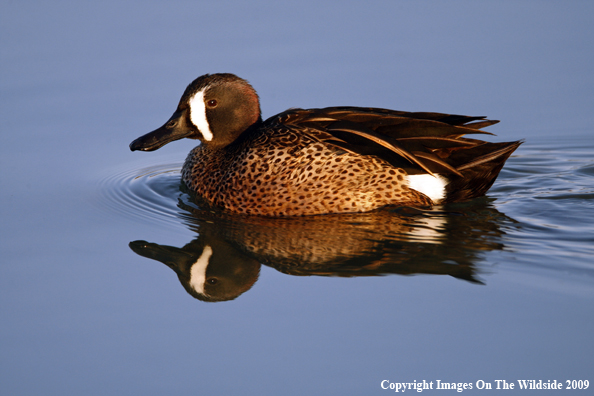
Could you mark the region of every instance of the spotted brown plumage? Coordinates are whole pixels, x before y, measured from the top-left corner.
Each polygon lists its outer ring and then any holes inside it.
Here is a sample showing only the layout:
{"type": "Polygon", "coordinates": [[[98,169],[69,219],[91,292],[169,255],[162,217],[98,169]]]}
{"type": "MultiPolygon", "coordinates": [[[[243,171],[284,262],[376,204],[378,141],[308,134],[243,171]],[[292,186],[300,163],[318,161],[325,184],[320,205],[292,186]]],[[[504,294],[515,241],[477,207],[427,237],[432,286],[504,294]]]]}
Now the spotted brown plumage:
{"type": "Polygon", "coordinates": [[[186,137],[201,140],[202,144],[193,149],[188,156],[182,170],[182,179],[187,187],[211,203],[236,213],[270,216],[292,216],[370,211],[387,205],[427,206],[470,199],[485,194],[495,180],[504,163],[521,142],[491,143],[463,137],[468,134],[488,134],[480,129],[498,122],[475,117],[434,113],[414,113],[375,108],[333,107],[318,109],[291,109],[262,121],[258,97],[249,83],[231,74],[202,75],[187,87],[173,116],[164,126],[135,140],[130,146],[132,150],[154,150],[171,141],[186,137]]]}

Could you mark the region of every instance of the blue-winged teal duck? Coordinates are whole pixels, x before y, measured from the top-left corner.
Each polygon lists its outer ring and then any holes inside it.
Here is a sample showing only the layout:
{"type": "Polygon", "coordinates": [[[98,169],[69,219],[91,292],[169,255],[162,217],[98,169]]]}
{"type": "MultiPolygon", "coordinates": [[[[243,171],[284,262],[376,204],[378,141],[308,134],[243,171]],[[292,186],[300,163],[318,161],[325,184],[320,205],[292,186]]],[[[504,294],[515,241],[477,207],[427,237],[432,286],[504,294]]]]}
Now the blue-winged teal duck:
{"type": "Polygon", "coordinates": [[[133,141],[130,145],[131,150],[153,151],[172,141],[184,138],[198,139],[202,143],[189,153],[182,170],[182,179],[189,189],[211,203],[236,213],[271,216],[289,216],[370,211],[385,206],[428,206],[466,200],[485,194],[495,180],[506,160],[522,141],[491,143],[463,137],[468,134],[490,134],[479,129],[499,122],[478,117],[421,112],[406,112],[375,108],[333,107],[318,109],[291,109],[262,121],[258,94],[247,81],[232,74],[208,74],[195,79],[186,89],[173,116],[161,127],[133,141]]]}

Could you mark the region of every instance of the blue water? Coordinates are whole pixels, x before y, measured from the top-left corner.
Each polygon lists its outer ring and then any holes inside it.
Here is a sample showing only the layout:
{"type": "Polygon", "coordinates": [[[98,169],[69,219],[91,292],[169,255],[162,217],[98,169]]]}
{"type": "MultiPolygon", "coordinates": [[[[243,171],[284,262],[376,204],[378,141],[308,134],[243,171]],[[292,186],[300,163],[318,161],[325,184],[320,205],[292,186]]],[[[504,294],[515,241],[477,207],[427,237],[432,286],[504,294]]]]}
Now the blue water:
{"type": "MultiPolygon", "coordinates": [[[[471,383],[465,394],[489,394],[476,389],[477,381],[505,380],[517,384],[504,394],[519,394],[517,380],[594,380],[594,303],[594,148],[593,129],[594,81],[592,43],[594,6],[586,2],[388,2],[336,4],[304,1],[290,5],[270,2],[104,2],[93,4],[66,2],[3,2],[0,14],[0,111],[2,143],[0,147],[0,394],[50,394],[249,394],[386,394],[380,383],[421,381],[471,383]],[[232,72],[251,81],[260,96],[264,118],[288,108],[351,105],[489,116],[502,122],[489,128],[494,141],[525,139],[485,198],[429,211],[387,209],[369,214],[269,220],[230,216],[193,199],[180,186],[179,168],[195,141],[175,142],[153,153],[130,153],[129,141],[165,123],[186,85],[199,75],[214,72],[232,72]],[[188,257],[201,253],[206,241],[221,258],[221,269],[246,268],[246,277],[230,280],[229,301],[213,303],[197,300],[187,292],[172,263],[146,258],[157,249],[188,257]]],[[[553,391],[557,394],[589,394],[590,389],[553,391]]]]}

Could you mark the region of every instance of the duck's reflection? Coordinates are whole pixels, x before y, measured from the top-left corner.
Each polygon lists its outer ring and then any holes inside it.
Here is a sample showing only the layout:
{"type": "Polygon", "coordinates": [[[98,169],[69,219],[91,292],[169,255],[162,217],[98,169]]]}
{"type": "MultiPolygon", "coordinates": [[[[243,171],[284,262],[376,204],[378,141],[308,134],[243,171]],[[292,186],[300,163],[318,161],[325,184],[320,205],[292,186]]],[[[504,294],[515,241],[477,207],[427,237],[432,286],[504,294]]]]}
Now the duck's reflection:
{"type": "Polygon", "coordinates": [[[294,218],[271,218],[230,215],[205,206],[201,201],[197,205],[184,195],[185,202],[179,201],[180,215],[197,235],[195,239],[181,248],[140,241],[130,242],[131,249],[139,255],[162,262],[175,271],[187,292],[196,298],[206,301],[223,301],[233,299],[251,288],[257,279],[261,263],[289,275],[342,276],[346,277],[361,276],[428,274],[446,275],[476,283],[483,283],[478,279],[476,263],[482,259],[483,252],[503,248],[501,238],[505,224],[510,225],[514,222],[500,213],[490,205],[486,198],[446,208],[447,212],[425,212],[411,209],[383,210],[370,213],[346,215],[329,215],[294,218]]]}

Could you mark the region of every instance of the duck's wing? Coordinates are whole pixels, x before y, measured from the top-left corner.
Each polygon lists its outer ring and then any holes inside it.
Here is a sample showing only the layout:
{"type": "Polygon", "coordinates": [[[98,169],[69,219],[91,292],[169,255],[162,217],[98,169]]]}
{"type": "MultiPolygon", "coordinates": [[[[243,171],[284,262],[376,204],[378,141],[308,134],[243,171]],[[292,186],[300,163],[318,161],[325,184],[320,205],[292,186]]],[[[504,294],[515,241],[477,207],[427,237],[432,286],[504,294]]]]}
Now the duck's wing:
{"type": "Polygon", "coordinates": [[[398,167],[405,168],[409,173],[450,174],[464,177],[463,170],[472,168],[474,163],[492,160],[503,146],[490,147],[491,143],[462,137],[469,134],[491,134],[480,129],[499,122],[481,117],[422,112],[408,112],[374,108],[344,107],[331,107],[318,109],[291,109],[266,121],[293,125],[312,131],[323,132],[316,134],[320,139],[350,152],[380,157],[398,167]]]}

